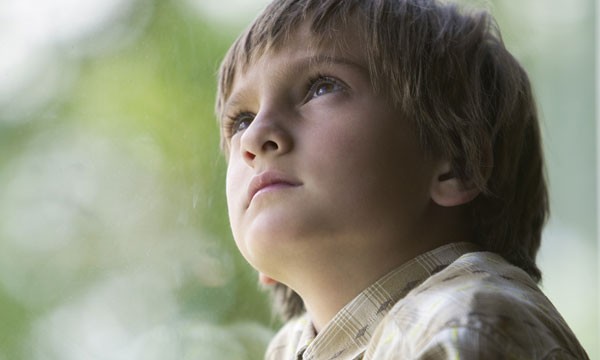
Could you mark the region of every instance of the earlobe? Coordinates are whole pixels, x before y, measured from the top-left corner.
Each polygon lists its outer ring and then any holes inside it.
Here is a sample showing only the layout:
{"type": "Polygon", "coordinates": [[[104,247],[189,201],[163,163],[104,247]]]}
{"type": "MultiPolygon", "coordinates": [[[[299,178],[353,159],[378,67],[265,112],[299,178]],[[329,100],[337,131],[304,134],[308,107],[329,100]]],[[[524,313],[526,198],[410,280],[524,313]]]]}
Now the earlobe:
{"type": "Polygon", "coordinates": [[[266,286],[271,286],[276,284],[278,282],[273,279],[269,277],[261,272],[259,272],[259,283],[266,286]]]}
{"type": "Polygon", "coordinates": [[[453,172],[451,165],[449,161],[444,161],[439,167],[432,180],[431,193],[431,197],[434,202],[440,206],[449,207],[461,205],[465,204],[471,201],[479,195],[480,191],[478,188],[471,184],[467,184],[458,176],[453,172]]]}

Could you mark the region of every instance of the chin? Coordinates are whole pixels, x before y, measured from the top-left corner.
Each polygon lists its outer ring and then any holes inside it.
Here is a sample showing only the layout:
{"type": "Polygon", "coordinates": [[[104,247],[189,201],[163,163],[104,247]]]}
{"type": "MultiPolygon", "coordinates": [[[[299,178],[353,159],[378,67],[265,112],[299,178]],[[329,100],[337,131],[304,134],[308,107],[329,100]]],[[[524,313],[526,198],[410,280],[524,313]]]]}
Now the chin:
{"type": "Polygon", "coordinates": [[[274,273],[269,268],[282,264],[287,264],[291,261],[297,260],[298,256],[303,253],[302,249],[305,244],[303,232],[291,223],[270,220],[272,221],[254,221],[249,228],[243,231],[243,237],[236,241],[242,254],[251,265],[258,270],[267,273],[274,273]]]}

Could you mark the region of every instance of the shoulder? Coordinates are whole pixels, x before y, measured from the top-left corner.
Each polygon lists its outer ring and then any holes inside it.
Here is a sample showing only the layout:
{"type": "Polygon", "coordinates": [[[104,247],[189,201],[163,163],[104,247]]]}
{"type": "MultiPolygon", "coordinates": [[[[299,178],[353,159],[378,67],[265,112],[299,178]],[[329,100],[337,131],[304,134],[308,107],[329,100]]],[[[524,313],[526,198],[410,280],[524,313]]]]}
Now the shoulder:
{"type": "Polygon", "coordinates": [[[474,359],[478,358],[535,359],[555,358],[552,354],[561,354],[560,358],[587,359],[585,353],[558,312],[525,272],[507,262],[501,257],[492,253],[478,252],[464,255],[446,268],[425,281],[394,306],[375,332],[365,358],[387,359],[386,354],[402,354],[407,358],[449,358],[474,359]],[[378,354],[374,358],[369,354],[378,354]]]}

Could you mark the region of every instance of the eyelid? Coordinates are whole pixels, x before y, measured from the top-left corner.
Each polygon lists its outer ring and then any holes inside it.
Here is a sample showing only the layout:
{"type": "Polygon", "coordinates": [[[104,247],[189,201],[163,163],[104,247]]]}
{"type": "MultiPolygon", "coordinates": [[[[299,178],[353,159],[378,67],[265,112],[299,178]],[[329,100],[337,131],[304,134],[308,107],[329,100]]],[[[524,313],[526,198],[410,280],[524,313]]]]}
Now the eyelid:
{"type": "Polygon", "coordinates": [[[237,111],[232,114],[234,115],[226,115],[223,124],[224,134],[226,139],[229,139],[239,132],[234,128],[244,119],[250,119],[250,121],[253,121],[255,116],[252,112],[241,110],[243,111],[237,111]]]}
{"type": "Polygon", "coordinates": [[[303,103],[306,103],[312,99],[315,98],[314,94],[318,87],[324,83],[332,83],[341,88],[339,91],[345,91],[348,87],[344,82],[337,78],[333,76],[321,74],[317,74],[316,76],[310,78],[307,91],[303,103]]]}

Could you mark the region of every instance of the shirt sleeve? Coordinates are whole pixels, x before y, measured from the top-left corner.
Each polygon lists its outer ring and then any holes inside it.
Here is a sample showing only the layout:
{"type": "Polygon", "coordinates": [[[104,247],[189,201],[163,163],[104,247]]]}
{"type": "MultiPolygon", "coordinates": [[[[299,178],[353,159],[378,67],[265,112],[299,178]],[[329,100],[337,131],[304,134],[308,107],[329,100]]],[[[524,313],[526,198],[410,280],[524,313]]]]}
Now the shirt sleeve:
{"type": "Polygon", "coordinates": [[[474,359],[487,359],[492,360],[515,359],[525,359],[527,358],[521,349],[509,341],[500,344],[497,338],[489,334],[484,334],[480,330],[466,327],[445,328],[435,336],[421,349],[415,349],[414,359],[461,359],[465,360],[474,359]]]}
{"type": "Polygon", "coordinates": [[[531,354],[531,349],[523,349],[517,344],[499,333],[491,333],[483,331],[479,328],[472,328],[467,326],[445,327],[429,339],[423,337],[424,333],[403,334],[398,329],[380,328],[381,333],[376,335],[377,340],[373,342],[371,347],[366,351],[364,359],[369,360],[415,359],[422,360],[474,360],[478,359],[495,360],[519,360],[523,359],[566,360],[575,360],[576,358],[563,348],[557,348],[548,353],[531,354]]]}

